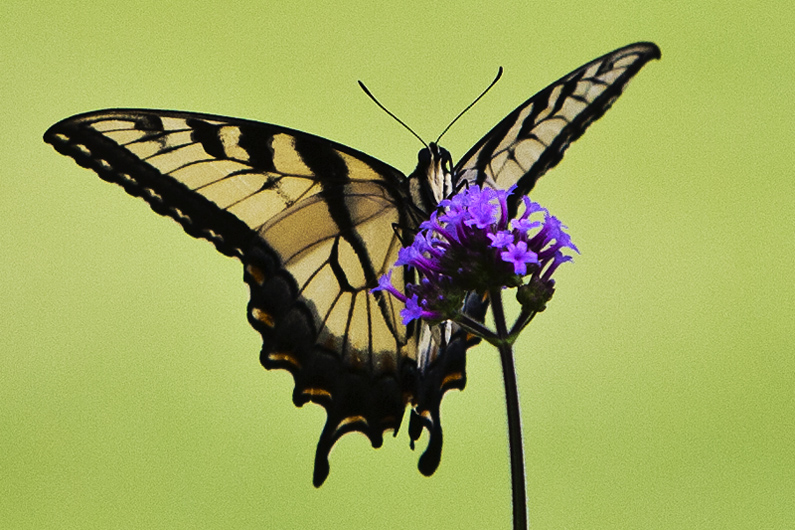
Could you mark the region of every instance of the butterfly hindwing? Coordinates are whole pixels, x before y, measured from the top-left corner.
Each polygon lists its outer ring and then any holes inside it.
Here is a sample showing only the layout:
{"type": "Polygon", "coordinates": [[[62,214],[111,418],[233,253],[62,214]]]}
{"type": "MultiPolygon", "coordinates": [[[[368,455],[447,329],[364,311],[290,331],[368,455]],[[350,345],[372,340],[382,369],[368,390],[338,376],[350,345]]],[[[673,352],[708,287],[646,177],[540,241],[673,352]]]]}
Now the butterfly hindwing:
{"type": "Polygon", "coordinates": [[[531,97],[502,120],[460,159],[454,171],[458,183],[466,180],[472,183],[487,184],[500,189],[506,189],[515,183],[519,187],[514,195],[514,208],[516,198],[528,194],[539,177],[559,162],[570,143],[580,137],[591,123],[603,115],[622,92],[629,80],[650,60],[660,57],[660,49],[652,43],[640,42],[618,49],[588,63],[568,74],[531,97]]]}

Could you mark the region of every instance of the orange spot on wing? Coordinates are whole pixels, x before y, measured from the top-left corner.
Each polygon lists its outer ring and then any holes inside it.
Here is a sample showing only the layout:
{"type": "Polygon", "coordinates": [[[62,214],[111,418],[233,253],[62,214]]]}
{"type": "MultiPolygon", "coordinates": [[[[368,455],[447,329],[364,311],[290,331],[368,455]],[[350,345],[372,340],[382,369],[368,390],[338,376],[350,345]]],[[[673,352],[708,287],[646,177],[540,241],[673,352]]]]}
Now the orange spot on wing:
{"type": "Polygon", "coordinates": [[[460,381],[464,379],[463,373],[459,372],[454,372],[445,376],[440,386],[443,390],[449,384],[455,383],[460,381]]]}
{"type": "Polygon", "coordinates": [[[274,362],[286,362],[292,365],[297,369],[301,369],[301,365],[294,355],[284,352],[272,352],[268,354],[268,359],[274,362]]]}
{"type": "Polygon", "coordinates": [[[314,398],[326,398],[331,399],[332,396],[330,392],[320,388],[307,388],[302,391],[302,394],[310,396],[310,400],[314,400],[314,398]]]}
{"type": "Polygon", "coordinates": [[[246,268],[247,273],[251,276],[258,285],[263,285],[265,278],[265,276],[262,270],[258,267],[249,264],[246,268]]]}
{"type": "Polygon", "coordinates": [[[369,425],[367,421],[363,416],[359,415],[349,416],[340,421],[338,425],[336,430],[338,431],[344,427],[353,424],[357,423],[361,423],[366,426],[369,425]]]}
{"type": "Polygon", "coordinates": [[[275,321],[272,315],[258,308],[254,307],[252,310],[252,314],[253,318],[271,328],[275,327],[275,321]]]}

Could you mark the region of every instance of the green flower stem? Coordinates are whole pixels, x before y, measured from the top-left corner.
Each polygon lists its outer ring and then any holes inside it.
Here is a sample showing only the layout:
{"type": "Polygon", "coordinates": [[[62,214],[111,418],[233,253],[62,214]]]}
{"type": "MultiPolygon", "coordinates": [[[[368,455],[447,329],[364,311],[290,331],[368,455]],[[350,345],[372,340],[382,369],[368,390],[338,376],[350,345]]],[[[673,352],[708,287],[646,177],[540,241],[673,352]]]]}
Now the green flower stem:
{"type": "Polygon", "coordinates": [[[508,425],[512,491],[513,525],[514,530],[524,530],[528,529],[526,493],[521,420],[517,384],[511,343],[509,339],[501,297],[501,288],[491,289],[489,294],[498,338],[497,344],[500,354],[505,388],[508,425]]]}

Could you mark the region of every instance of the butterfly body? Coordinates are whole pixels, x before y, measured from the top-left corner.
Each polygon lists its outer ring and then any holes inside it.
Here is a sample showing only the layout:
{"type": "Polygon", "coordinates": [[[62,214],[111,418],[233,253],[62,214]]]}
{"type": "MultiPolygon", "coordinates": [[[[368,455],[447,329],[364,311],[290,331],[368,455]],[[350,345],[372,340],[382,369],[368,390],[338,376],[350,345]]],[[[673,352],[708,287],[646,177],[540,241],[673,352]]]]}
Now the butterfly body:
{"type": "MultiPolygon", "coordinates": [[[[349,431],[363,431],[377,448],[386,430],[398,431],[406,405],[411,405],[410,437],[413,443],[425,428],[430,432],[428,446],[420,460],[420,471],[431,475],[438,465],[443,441],[438,408],[446,390],[465,387],[465,351],[478,340],[449,324],[434,330],[423,324],[403,325],[394,299],[370,291],[392,266],[407,234],[412,234],[444,197],[465,183],[505,188],[517,184],[517,198],[529,192],[538,178],[559,161],[566,147],[609,107],[630,79],[647,61],[660,56],[656,45],[637,42],[588,63],[535,95],[502,120],[453,167],[451,153],[433,143],[419,153],[417,168],[408,176],[369,155],[320,137],[274,125],[214,115],[161,110],[121,109],[98,111],[71,117],[52,126],[43,137],[59,151],[146,201],[156,213],[174,218],[192,236],[210,240],[221,253],[241,259],[251,294],[247,319],[263,338],[261,361],[266,368],[287,369],[295,379],[293,401],[298,407],[311,400],[327,409],[327,420],[316,451],[314,483],[319,487],[329,473],[328,455],[336,440],[349,431]]],[[[475,318],[483,318],[488,303],[472,296],[464,309],[475,318]]],[[[411,270],[395,269],[393,283],[401,287],[412,279],[411,270]]]]}
{"type": "Polygon", "coordinates": [[[412,200],[425,214],[425,219],[441,200],[451,194],[453,190],[455,176],[452,171],[452,158],[450,152],[434,143],[430,143],[427,147],[419,151],[417,167],[409,177],[412,200]]]}

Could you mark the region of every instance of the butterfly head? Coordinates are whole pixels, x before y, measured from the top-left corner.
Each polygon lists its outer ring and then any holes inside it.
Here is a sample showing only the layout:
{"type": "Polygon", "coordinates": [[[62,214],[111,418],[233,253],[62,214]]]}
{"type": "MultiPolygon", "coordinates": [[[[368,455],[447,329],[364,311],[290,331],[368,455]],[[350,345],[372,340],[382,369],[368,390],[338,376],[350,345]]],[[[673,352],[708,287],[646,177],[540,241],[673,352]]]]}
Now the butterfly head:
{"type": "Polygon", "coordinates": [[[434,143],[430,143],[427,147],[418,152],[418,164],[411,177],[412,194],[417,204],[422,205],[426,212],[433,210],[441,200],[448,196],[453,191],[452,160],[450,152],[434,143]]]}

